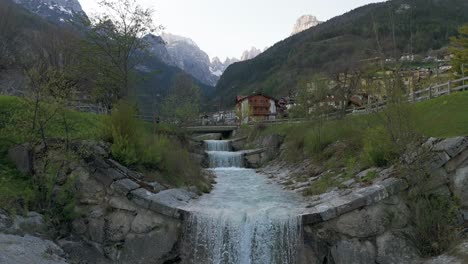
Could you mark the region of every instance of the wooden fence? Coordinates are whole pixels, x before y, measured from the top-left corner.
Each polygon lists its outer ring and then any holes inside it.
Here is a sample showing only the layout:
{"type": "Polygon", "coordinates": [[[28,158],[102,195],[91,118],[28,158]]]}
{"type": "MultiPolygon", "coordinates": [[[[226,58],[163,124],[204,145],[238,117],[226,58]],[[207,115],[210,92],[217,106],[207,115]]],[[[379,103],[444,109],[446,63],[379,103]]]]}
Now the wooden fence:
{"type": "Polygon", "coordinates": [[[468,89],[468,77],[449,81],[446,83],[440,84],[421,90],[416,91],[409,95],[412,102],[418,102],[432,99],[444,95],[452,94],[451,93],[468,89]]]}

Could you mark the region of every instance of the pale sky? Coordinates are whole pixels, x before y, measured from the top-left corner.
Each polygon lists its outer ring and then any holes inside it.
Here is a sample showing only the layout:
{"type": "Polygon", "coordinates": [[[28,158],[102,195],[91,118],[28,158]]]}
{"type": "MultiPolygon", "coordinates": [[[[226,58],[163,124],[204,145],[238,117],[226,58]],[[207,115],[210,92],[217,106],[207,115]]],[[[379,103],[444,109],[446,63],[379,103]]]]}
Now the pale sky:
{"type": "MultiPolygon", "coordinates": [[[[240,57],[243,51],[253,46],[262,50],[289,36],[296,21],[301,15],[308,14],[314,15],[321,21],[325,21],[335,16],[343,14],[353,9],[366,4],[376,2],[381,2],[385,0],[138,0],[140,5],[154,9],[155,22],[165,27],[165,32],[180,35],[191,38],[203,50],[212,58],[217,55],[222,61],[226,57],[240,57]]],[[[83,8],[89,15],[96,12],[97,0],[79,0],[83,8]]]]}

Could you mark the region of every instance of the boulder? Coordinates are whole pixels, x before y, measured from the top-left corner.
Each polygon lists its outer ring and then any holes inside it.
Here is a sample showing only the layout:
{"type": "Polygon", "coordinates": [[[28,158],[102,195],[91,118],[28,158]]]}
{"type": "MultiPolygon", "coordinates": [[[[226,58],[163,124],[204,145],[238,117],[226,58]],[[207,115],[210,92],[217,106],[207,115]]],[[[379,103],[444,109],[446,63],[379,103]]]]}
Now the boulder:
{"type": "Polygon", "coordinates": [[[78,194],[79,199],[82,204],[99,204],[103,199],[105,195],[105,190],[102,184],[96,181],[94,178],[90,177],[90,174],[88,170],[82,167],[78,167],[71,173],[70,177],[77,179],[76,187],[78,191],[79,195],[78,194]]]}
{"type": "Polygon", "coordinates": [[[468,166],[457,169],[453,177],[452,184],[454,194],[458,197],[464,208],[468,208],[468,166]]]}
{"type": "Polygon", "coordinates": [[[417,250],[410,242],[395,234],[390,232],[388,232],[376,238],[377,250],[377,259],[376,263],[383,264],[408,264],[419,263],[421,260],[417,252],[417,250]]]}
{"type": "Polygon", "coordinates": [[[137,211],[137,208],[135,204],[130,201],[125,197],[118,196],[114,196],[109,199],[109,206],[115,209],[124,210],[128,211],[133,212],[137,211]]]}
{"type": "Polygon", "coordinates": [[[61,248],[51,241],[28,235],[24,236],[20,236],[0,234],[0,263],[5,264],[32,264],[30,263],[39,264],[66,264],[67,262],[63,257],[64,254],[61,248]]]}
{"type": "Polygon", "coordinates": [[[88,239],[94,242],[102,244],[104,242],[105,232],[105,223],[104,219],[96,219],[90,218],[92,219],[88,219],[88,230],[87,235],[88,239]]]}
{"type": "Polygon", "coordinates": [[[258,168],[260,167],[262,162],[262,158],[261,153],[255,153],[257,154],[246,155],[245,158],[245,162],[247,167],[252,168],[258,168]]]}
{"type": "Polygon", "coordinates": [[[263,137],[257,142],[256,143],[260,145],[260,147],[265,149],[265,159],[266,161],[271,160],[277,157],[280,151],[281,145],[283,144],[284,140],[284,136],[276,135],[268,135],[263,137]]]}
{"type": "Polygon", "coordinates": [[[146,234],[129,234],[126,238],[122,248],[119,261],[122,263],[147,264],[160,263],[164,263],[166,256],[171,253],[177,244],[180,233],[179,228],[177,224],[168,222],[163,228],[155,230],[146,234]]]}
{"type": "Polygon", "coordinates": [[[436,144],[433,149],[436,151],[443,151],[447,153],[451,158],[455,157],[468,147],[468,137],[454,137],[456,138],[452,138],[446,139],[436,144]]]}
{"type": "Polygon", "coordinates": [[[164,220],[162,216],[156,214],[148,211],[143,211],[143,210],[139,212],[138,213],[137,215],[134,219],[131,225],[131,231],[138,234],[148,233],[149,232],[156,228],[160,228],[164,224],[164,220]]]}
{"type": "Polygon", "coordinates": [[[72,264],[110,264],[114,262],[106,258],[102,252],[88,243],[81,241],[59,240],[58,244],[64,251],[67,255],[69,260],[73,260],[72,264]]]}
{"type": "Polygon", "coordinates": [[[111,189],[124,196],[125,196],[130,192],[139,188],[140,188],[140,185],[133,181],[127,178],[119,180],[118,180],[112,183],[110,187],[111,189]]]}
{"type": "Polygon", "coordinates": [[[367,207],[361,210],[355,210],[349,213],[343,215],[334,220],[330,223],[333,230],[339,233],[348,235],[352,237],[363,238],[373,236],[384,233],[390,224],[390,219],[387,214],[385,206],[379,205],[375,205],[373,206],[367,207]]]}
{"type": "Polygon", "coordinates": [[[13,162],[18,170],[23,173],[28,174],[32,173],[33,169],[33,156],[30,145],[28,144],[21,144],[23,145],[18,145],[10,149],[9,148],[8,155],[9,159],[13,162]]]}
{"type": "Polygon", "coordinates": [[[47,227],[44,220],[43,216],[41,214],[34,212],[29,212],[24,216],[16,215],[13,220],[14,221],[13,228],[21,233],[34,234],[45,234],[47,231],[47,227]]]}
{"type": "Polygon", "coordinates": [[[106,217],[106,229],[105,227],[106,240],[114,242],[120,241],[125,239],[126,235],[129,233],[131,224],[136,216],[128,212],[124,211],[117,211],[112,213],[106,217]]]}
{"type": "Polygon", "coordinates": [[[335,264],[374,264],[376,257],[376,250],[374,246],[371,242],[367,241],[362,242],[357,239],[353,239],[351,240],[341,240],[335,245],[331,249],[331,254],[333,258],[335,264]]]}

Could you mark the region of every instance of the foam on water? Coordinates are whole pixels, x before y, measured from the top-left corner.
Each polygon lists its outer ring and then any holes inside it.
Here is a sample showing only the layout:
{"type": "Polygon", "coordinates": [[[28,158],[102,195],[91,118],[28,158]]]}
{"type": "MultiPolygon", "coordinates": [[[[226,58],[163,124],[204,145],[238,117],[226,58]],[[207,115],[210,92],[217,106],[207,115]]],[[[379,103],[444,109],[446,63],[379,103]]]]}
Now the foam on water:
{"type": "MultiPolygon", "coordinates": [[[[221,151],[208,151],[211,169],[216,175],[217,183],[211,193],[204,195],[185,209],[191,213],[185,223],[182,250],[184,263],[208,264],[212,263],[221,264],[292,264],[297,263],[297,258],[302,240],[301,220],[296,209],[301,207],[301,199],[294,193],[285,191],[279,186],[270,182],[266,177],[258,174],[254,170],[242,168],[243,157],[241,153],[221,151]]],[[[216,143],[207,143],[207,149],[210,149],[209,145],[216,143]]]]}

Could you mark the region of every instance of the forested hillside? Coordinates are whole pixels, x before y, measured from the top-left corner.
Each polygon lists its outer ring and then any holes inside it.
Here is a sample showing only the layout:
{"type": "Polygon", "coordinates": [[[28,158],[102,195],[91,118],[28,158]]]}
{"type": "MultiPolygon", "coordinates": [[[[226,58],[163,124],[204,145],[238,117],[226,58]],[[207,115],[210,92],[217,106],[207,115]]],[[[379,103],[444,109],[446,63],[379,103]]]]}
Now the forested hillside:
{"type": "Polygon", "coordinates": [[[255,59],[234,64],[228,68],[221,78],[216,88],[216,98],[222,101],[224,105],[231,105],[235,96],[239,94],[249,94],[255,91],[262,92],[275,96],[282,96],[295,89],[298,83],[316,73],[332,74],[337,72],[341,72],[346,68],[364,64],[366,60],[377,58],[383,59],[396,58],[406,54],[417,54],[426,55],[429,51],[441,49],[449,43],[450,36],[455,35],[458,27],[464,23],[468,22],[468,1],[462,0],[393,0],[388,2],[366,5],[282,41],[278,43],[255,59]]]}
{"type": "MultiPolygon", "coordinates": [[[[30,92],[30,79],[27,75],[32,69],[37,70],[42,66],[48,65],[59,68],[66,69],[69,78],[73,80],[75,88],[90,95],[92,101],[96,102],[100,99],[94,97],[93,90],[95,85],[92,79],[96,77],[86,69],[84,63],[90,55],[86,51],[86,42],[85,37],[88,29],[82,26],[75,27],[72,23],[56,23],[43,18],[29,11],[9,0],[0,0],[0,93],[15,95],[26,95],[30,92]]],[[[159,59],[144,53],[135,74],[135,91],[134,98],[139,104],[139,109],[146,115],[151,115],[155,111],[153,104],[155,99],[159,105],[177,76],[185,73],[181,69],[167,65],[159,59]]],[[[199,87],[206,97],[213,92],[213,87],[206,85],[195,79],[191,78],[194,83],[199,87]]]]}

